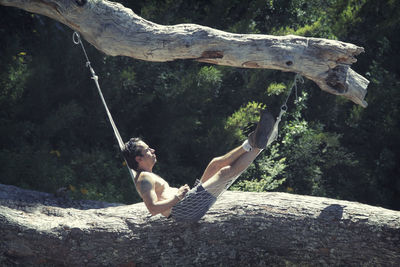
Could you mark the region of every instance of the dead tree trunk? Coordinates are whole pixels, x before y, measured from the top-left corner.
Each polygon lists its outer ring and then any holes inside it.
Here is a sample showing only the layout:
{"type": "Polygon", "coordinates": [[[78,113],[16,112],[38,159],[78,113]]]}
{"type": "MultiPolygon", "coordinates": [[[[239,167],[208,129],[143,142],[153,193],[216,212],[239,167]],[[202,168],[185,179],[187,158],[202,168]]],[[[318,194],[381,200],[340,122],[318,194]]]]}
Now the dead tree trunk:
{"type": "Polygon", "coordinates": [[[189,59],[221,65],[245,68],[256,68],[273,69],[298,73],[313,81],[323,90],[336,95],[341,95],[364,107],[368,106],[364,99],[369,81],[351,69],[350,65],[356,61],[355,56],[364,51],[362,47],[338,41],[318,38],[308,38],[297,36],[275,36],[256,34],[234,34],[194,24],[183,24],[171,26],[166,26],[153,23],[138,16],[131,10],[124,7],[120,4],[107,1],[89,0],[40,0],[0,0],[0,4],[17,7],[28,11],[44,15],[59,21],[71,28],[81,33],[84,38],[98,49],[109,55],[115,56],[120,55],[148,61],[164,62],[179,59],[189,59]]]}
{"type": "Polygon", "coordinates": [[[150,217],[143,203],[131,205],[110,204],[91,201],[74,201],[55,197],[50,194],[24,190],[12,186],[0,185],[0,266],[22,265],[67,266],[190,266],[194,265],[229,266],[285,266],[289,265],[308,266],[400,266],[400,212],[352,202],[282,193],[260,193],[226,192],[204,218],[197,223],[191,224],[178,223],[158,216],[150,217]]]}

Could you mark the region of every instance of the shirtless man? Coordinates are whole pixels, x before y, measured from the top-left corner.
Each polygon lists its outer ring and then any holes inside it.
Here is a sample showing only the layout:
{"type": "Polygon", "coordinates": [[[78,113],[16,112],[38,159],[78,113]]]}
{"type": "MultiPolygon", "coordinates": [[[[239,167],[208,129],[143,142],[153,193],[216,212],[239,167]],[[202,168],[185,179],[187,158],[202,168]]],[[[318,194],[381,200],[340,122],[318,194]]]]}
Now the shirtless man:
{"type": "Polygon", "coordinates": [[[170,187],[166,181],[152,171],[154,166],[157,161],[155,151],[139,138],[131,138],[125,145],[122,152],[130,169],[136,170],[135,184],[137,191],[143,200],[147,208],[152,215],[161,214],[168,218],[171,217],[177,220],[190,221],[197,221],[202,217],[214,203],[219,195],[224,191],[227,184],[233,179],[240,175],[253,161],[265,146],[271,135],[274,124],[274,120],[271,114],[264,110],[261,113],[260,120],[256,129],[242,145],[234,149],[222,156],[212,159],[205,170],[198,184],[191,189],[187,184],[178,188],[170,187]]]}

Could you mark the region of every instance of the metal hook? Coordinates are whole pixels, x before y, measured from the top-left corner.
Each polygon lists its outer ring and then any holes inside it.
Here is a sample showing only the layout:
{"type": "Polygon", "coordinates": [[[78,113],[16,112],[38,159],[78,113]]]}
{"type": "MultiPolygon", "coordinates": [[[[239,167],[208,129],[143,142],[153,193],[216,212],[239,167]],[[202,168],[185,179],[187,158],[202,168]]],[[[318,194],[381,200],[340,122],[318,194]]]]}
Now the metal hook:
{"type": "MultiPolygon", "coordinates": [[[[79,33],[75,31],[74,32],[72,37],[74,44],[78,45],[79,44],[80,44],[84,53],[85,57],[87,61],[86,63],[86,67],[92,68],[91,67],[90,62],[85,49],[80,37],[79,33]]],[[[93,75],[94,72],[95,71],[91,71],[93,75]]]]}
{"type": "Polygon", "coordinates": [[[78,44],[81,43],[80,35],[75,31],[73,34],[72,38],[74,43],[74,44],[78,44]]]}

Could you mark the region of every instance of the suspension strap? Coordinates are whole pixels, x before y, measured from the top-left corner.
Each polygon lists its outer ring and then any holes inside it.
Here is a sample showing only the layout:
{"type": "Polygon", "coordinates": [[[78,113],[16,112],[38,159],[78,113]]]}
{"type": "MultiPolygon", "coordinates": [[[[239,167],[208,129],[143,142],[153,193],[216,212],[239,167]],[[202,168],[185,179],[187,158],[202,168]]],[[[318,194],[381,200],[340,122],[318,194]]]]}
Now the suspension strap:
{"type": "MultiPolygon", "coordinates": [[[[91,79],[93,79],[95,83],[100,97],[107,114],[110,123],[114,132],[114,134],[117,140],[117,141],[121,151],[124,147],[124,143],[116,126],[111,114],[107,105],[99,84],[98,81],[98,77],[95,73],[94,69],[92,67],[87,55],[86,51],[82,42],[80,36],[77,32],[73,32],[73,41],[76,45],[80,44],[84,53],[86,60],[86,68],[87,66],[90,70],[91,74],[91,79]]],[[[134,183],[135,174],[133,170],[128,167],[129,172],[134,183]]]]}
{"type": "Polygon", "coordinates": [[[287,112],[288,106],[287,108],[287,103],[290,96],[292,93],[294,87],[295,91],[295,102],[297,102],[298,97],[298,93],[297,84],[298,82],[303,83],[304,83],[304,79],[303,78],[300,74],[296,74],[293,83],[285,100],[285,101],[281,107],[280,112],[277,118],[273,128],[272,134],[267,143],[267,147],[269,145],[277,139],[278,133],[279,124],[281,120],[283,115],[287,112]]]}

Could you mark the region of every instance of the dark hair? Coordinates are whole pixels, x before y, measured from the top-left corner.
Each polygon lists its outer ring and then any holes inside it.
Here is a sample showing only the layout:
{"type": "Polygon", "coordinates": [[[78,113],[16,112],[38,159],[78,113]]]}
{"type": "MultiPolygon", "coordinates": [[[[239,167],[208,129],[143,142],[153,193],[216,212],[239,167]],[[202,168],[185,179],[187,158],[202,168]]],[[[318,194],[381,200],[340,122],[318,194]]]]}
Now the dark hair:
{"type": "Polygon", "coordinates": [[[128,142],[125,143],[123,149],[122,148],[122,153],[127,163],[128,167],[134,170],[137,170],[138,166],[138,162],[136,160],[136,156],[138,156],[142,155],[142,148],[138,146],[138,143],[143,139],[136,137],[135,138],[131,138],[128,142]]]}

